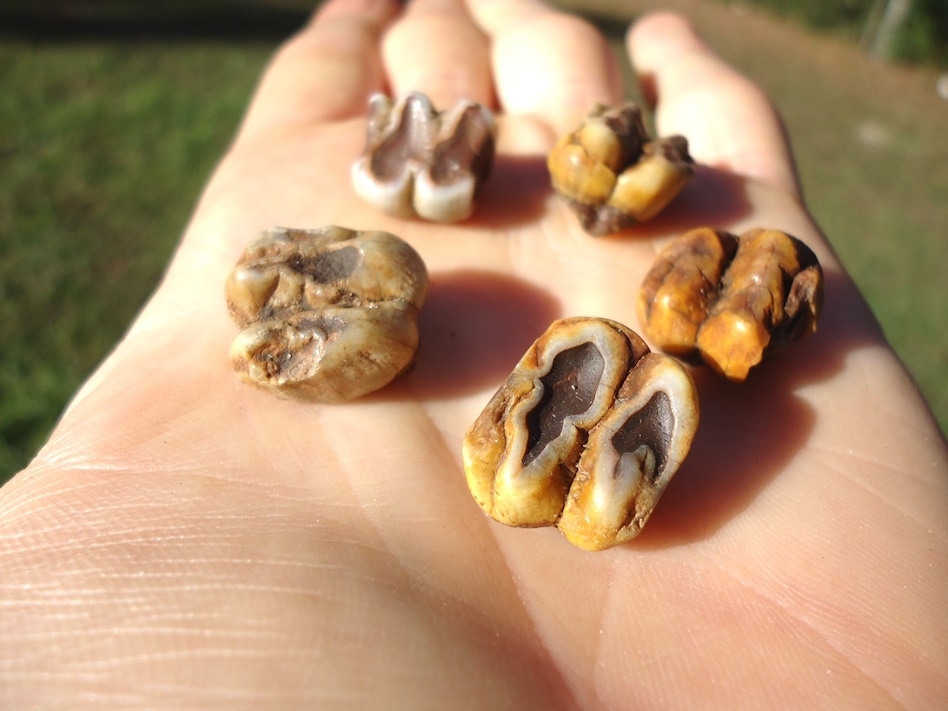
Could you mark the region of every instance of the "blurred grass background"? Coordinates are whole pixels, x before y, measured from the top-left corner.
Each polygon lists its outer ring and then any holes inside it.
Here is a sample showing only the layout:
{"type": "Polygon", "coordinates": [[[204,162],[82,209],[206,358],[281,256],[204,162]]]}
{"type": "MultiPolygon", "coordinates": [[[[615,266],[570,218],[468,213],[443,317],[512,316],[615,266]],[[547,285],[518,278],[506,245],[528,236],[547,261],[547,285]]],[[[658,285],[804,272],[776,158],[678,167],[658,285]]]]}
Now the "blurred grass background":
{"type": "MultiPolygon", "coordinates": [[[[204,182],[231,137],[258,76],[274,47],[308,17],[309,0],[167,0],[146,4],[112,0],[6,0],[0,10],[0,334],[0,482],[25,465],[41,445],[72,393],[115,343],[157,283],[204,182]]],[[[749,5],[711,0],[561,0],[557,4],[584,13],[599,24],[619,52],[628,20],[658,6],[682,10],[723,54],[764,87],[783,114],[793,138],[809,205],[868,299],[891,340],[930,401],[944,431],[948,429],[948,306],[942,273],[948,257],[948,141],[944,140],[948,102],[936,96],[936,67],[884,65],[867,57],[853,40],[815,33],[749,5]]],[[[626,67],[629,92],[635,83],[626,67]]]]}

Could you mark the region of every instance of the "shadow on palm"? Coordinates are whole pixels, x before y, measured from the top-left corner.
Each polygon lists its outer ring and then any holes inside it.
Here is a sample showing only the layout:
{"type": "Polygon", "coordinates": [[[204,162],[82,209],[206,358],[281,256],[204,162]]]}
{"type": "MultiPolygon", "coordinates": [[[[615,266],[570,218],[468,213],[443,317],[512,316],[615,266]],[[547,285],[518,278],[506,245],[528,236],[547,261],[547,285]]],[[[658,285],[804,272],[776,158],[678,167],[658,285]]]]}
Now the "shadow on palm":
{"type": "Polygon", "coordinates": [[[813,337],[791,345],[787,350],[753,370],[746,382],[739,384],[728,382],[702,366],[693,371],[701,400],[701,425],[688,458],[680,469],[648,526],[634,546],[649,548],[664,548],[708,538],[752,504],[759,494],[805,449],[818,420],[818,412],[797,394],[802,388],[829,380],[843,370],[848,354],[871,343],[864,331],[844,321],[843,316],[857,308],[858,295],[848,280],[838,271],[826,273],[827,306],[819,331],[813,337]]]}
{"type": "MultiPolygon", "coordinates": [[[[796,394],[801,388],[830,379],[843,369],[848,353],[870,343],[864,331],[846,322],[844,315],[858,309],[859,296],[844,275],[834,269],[826,273],[827,304],[819,333],[758,367],[744,384],[729,383],[699,365],[692,369],[701,401],[702,423],[690,454],[641,537],[626,548],[659,549],[708,538],[752,503],[762,490],[804,449],[817,422],[817,412],[796,394]]],[[[529,345],[556,318],[572,314],[550,287],[546,291],[520,279],[488,272],[462,269],[433,275],[431,295],[421,318],[422,346],[415,371],[409,377],[411,397],[445,399],[499,386],[529,345]]],[[[665,214],[650,223],[608,238],[588,238],[590,251],[605,243],[639,245],[702,225],[722,226],[757,218],[743,179],[724,170],[701,166],[694,181],[665,214]]],[[[495,229],[534,215],[530,205],[539,205],[548,189],[544,174],[531,160],[499,164],[495,192],[487,194],[474,225],[495,229]],[[524,174],[530,178],[522,204],[514,187],[524,174]],[[507,211],[503,218],[492,214],[493,210],[507,211]]],[[[389,396],[398,399],[403,388],[396,384],[389,396]]]]}

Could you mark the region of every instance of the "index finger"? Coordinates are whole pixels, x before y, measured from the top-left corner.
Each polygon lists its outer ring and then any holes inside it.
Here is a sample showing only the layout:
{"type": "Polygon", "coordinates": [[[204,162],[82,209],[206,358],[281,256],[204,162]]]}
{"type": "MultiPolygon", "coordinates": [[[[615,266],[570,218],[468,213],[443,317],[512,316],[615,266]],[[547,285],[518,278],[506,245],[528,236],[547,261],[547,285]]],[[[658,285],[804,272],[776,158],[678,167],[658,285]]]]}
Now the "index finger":
{"type": "Polygon", "coordinates": [[[799,198],[800,190],[796,170],[783,124],[768,98],[755,84],[731,67],[697,36],[686,20],[672,13],[658,13],[639,20],[630,30],[627,43],[631,60],[640,77],[647,99],[657,103],[655,119],[661,135],[682,134],[688,138],[690,154],[700,162],[776,186],[799,198]]]}

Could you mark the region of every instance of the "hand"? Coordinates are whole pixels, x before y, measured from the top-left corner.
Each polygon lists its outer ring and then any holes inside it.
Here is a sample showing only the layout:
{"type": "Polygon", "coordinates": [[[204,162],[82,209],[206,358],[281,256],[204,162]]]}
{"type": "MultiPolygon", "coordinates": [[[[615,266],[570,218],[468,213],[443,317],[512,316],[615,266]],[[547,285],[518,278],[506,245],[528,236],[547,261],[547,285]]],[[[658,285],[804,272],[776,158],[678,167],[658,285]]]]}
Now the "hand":
{"type": "Polygon", "coordinates": [[[629,53],[656,108],[659,131],[687,135],[700,173],[664,217],[615,238],[590,239],[550,190],[542,159],[558,135],[571,129],[594,101],[619,102],[618,73],[603,41],[588,25],[527,0],[416,0],[402,14],[387,0],[330,0],[307,28],[285,46],[268,69],[237,138],[209,184],[165,281],[114,353],[83,388],[36,461],[0,491],[1,640],[0,696],[9,708],[38,707],[532,708],[771,707],[935,707],[948,696],[948,619],[945,615],[948,454],[928,411],[804,207],[781,123],[760,91],[723,62],[675,15],[647,16],[629,34],[629,53]],[[635,327],[634,294],[660,243],[682,230],[705,224],[734,231],[760,225],[789,231],[816,250],[827,272],[826,308],[819,334],[794,346],[738,387],[696,370],[703,419],[694,447],[641,537],[597,555],[573,549],[555,529],[512,530],[487,519],[468,494],[459,459],[462,434],[532,340],[560,315],[602,315],[635,327]],[[376,395],[338,407],[280,400],[237,381],[226,354],[236,331],[223,306],[223,281],[249,239],[269,226],[315,227],[327,224],[393,231],[419,249],[433,277],[416,370],[376,395]],[[348,165],[362,151],[367,94],[424,90],[441,108],[466,95],[499,110],[499,159],[474,219],[451,227],[389,218],[358,201],[348,184],[348,165]]]}

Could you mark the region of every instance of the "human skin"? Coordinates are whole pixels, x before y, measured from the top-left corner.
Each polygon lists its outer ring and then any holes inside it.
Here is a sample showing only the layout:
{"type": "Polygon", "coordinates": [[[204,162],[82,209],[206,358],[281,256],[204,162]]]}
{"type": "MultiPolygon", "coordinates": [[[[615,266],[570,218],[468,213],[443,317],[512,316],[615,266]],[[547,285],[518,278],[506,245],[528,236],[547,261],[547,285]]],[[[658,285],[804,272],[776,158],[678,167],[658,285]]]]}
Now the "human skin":
{"type": "Polygon", "coordinates": [[[595,103],[620,100],[618,74],[603,39],[587,25],[529,0],[417,0],[402,13],[388,0],[333,0],[274,57],[233,145],[209,183],[163,283],[123,340],[81,390],[34,462],[0,491],[0,705],[6,708],[585,708],[935,708],[948,697],[948,544],[948,458],[944,439],[858,292],[805,208],[781,124],[761,92],[724,63],[676,15],[649,15],[630,31],[628,46],[663,134],[683,133],[700,168],[694,180],[660,218],[614,237],[591,239],[552,193],[543,167],[546,150],[595,103]],[[680,231],[704,224],[738,233],[756,225],[787,231],[813,247],[826,271],[826,304],[819,331],[759,368],[740,386],[695,369],[703,416],[694,446],[640,538],[603,553],[575,549],[554,529],[505,528],[486,517],[468,493],[459,457],[462,435],[528,345],[558,316],[595,315],[637,327],[635,291],[661,245],[680,231]],[[269,226],[315,227],[326,224],[395,232],[421,252],[433,279],[421,320],[422,345],[415,370],[376,395],[341,406],[284,401],[237,381],[226,356],[236,329],[227,316],[222,285],[248,240],[269,226]],[[467,95],[498,110],[499,158],[476,215],[450,227],[389,217],[359,202],[346,181],[350,163],[362,150],[367,95],[372,91],[426,91],[439,107],[467,95]]]}

